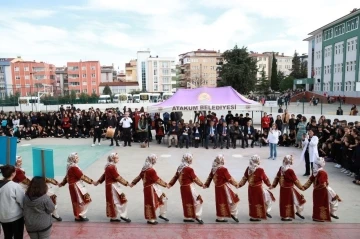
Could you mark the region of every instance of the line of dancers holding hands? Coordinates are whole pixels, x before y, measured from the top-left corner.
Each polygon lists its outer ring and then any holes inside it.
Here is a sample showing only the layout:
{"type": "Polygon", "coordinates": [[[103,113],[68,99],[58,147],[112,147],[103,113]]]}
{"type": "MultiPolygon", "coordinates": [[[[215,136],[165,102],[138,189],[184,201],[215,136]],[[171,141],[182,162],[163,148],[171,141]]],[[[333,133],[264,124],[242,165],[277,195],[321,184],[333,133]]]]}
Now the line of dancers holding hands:
{"type": "MultiPolygon", "coordinates": [[[[238,182],[232,177],[225,166],[225,157],[220,154],[214,159],[211,171],[205,183],[197,177],[191,165],[194,159],[192,154],[188,153],[183,156],[182,161],[172,179],[167,183],[160,178],[153,166],[157,163],[157,157],[154,153],[147,157],[139,175],[130,183],[119,174],[116,165],[119,161],[118,153],[112,153],[108,156],[105,171],[96,182],[84,174],[78,165],[79,157],[77,153],[72,153],[68,156],[67,173],[61,184],[53,179],[46,179],[49,190],[48,194],[56,205],[56,195],[52,189],[55,185],[61,187],[68,183],[75,221],[82,222],[90,220],[85,216],[89,205],[92,201],[84,183],[97,185],[105,182],[106,194],[106,214],[111,222],[131,222],[127,214],[127,199],[121,187],[126,186],[134,187],[141,180],[143,181],[144,205],[144,216],[148,224],[157,225],[157,218],[169,221],[166,215],[167,209],[167,197],[160,187],[170,188],[179,182],[183,209],[184,222],[192,222],[205,223],[201,220],[203,199],[196,189],[195,184],[205,189],[209,187],[213,180],[215,187],[216,222],[227,222],[227,218],[231,218],[236,222],[240,222],[237,216],[239,197],[231,187],[239,188],[248,183],[248,196],[250,221],[259,221],[273,218],[270,214],[271,206],[275,199],[270,190],[280,185],[280,215],[282,221],[292,221],[297,216],[304,220],[302,213],[306,201],[303,195],[299,193],[295,187],[302,191],[307,190],[313,183],[313,211],[312,220],[320,222],[331,221],[331,218],[339,219],[336,213],[340,199],[333,189],[329,187],[328,176],[324,169],[325,163],[324,158],[318,157],[314,162],[313,173],[304,185],[300,183],[291,167],[293,163],[293,158],[290,154],[284,157],[283,162],[272,184],[269,180],[260,164],[260,157],[256,155],[252,156],[242,179],[238,182]],[[268,188],[263,188],[263,182],[268,188]],[[159,208],[158,218],[156,213],[159,208]]],[[[16,163],[16,175],[13,181],[17,182],[23,186],[25,190],[30,181],[21,167],[22,159],[18,155],[16,163]]],[[[56,220],[62,221],[56,209],[52,215],[56,220]]]]}

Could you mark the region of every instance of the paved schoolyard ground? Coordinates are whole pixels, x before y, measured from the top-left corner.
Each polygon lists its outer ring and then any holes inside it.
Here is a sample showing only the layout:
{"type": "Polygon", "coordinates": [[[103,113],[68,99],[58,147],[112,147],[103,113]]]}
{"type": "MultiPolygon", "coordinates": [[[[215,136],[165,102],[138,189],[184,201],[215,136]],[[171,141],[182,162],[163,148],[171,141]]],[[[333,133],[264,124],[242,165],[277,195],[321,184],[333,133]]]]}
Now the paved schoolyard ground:
{"type": "MultiPolygon", "coordinates": [[[[112,152],[118,152],[121,156],[117,167],[120,173],[127,181],[132,181],[139,173],[147,155],[154,153],[159,157],[156,167],[158,174],[163,180],[168,181],[173,177],[184,153],[189,152],[194,154],[193,167],[198,177],[204,182],[209,174],[214,157],[219,153],[224,153],[226,161],[226,166],[233,177],[237,180],[241,179],[248,164],[249,157],[254,154],[260,155],[262,159],[261,164],[269,178],[272,181],[282,163],[282,158],[287,154],[292,154],[295,158],[294,169],[301,182],[305,183],[308,179],[302,176],[304,172],[304,162],[300,161],[300,150],[292,147],[286,148],[282,147],[278,148],[278,160],[268,160],[269,149],[265,147],[227,149],[222,150],[218,149],[191,148],[187,149],[173,148],[167,148],[165,144],[158,145],[150,142],[150,148],[140,148],[139,144],[134,143],[131,147],[109,147],[109,141],[103,141],[101,146],[91,147],[91,139],[60,139],[48,138],[21,142],[18,146],[18,154],[24,158],[24,168],[28,176],[32,177],[32,147],[42,147],[54,150],[55,166],[55,174],[58,181],[62,180],[65,174],[67,155],[72,152],[78,152],[80,157],[80,166],[86,175],[97,181],[103,172],[107,155],[112,152]]],[[[327,163],[326,168],[329,174],[329,181],[331,186],[344,201],[340,203],[338,214],[340,220],[333,220],[333,223],[360,223],[359,213],[360,207],[360,187],[355,185],[351,182],[353,179],[341,173],[333,167],[334,163],[327,163]]],[[[134,223],[144,224],[146,222],[143,215],[143,188],[140,181],[134,188],[124,188],[128,201],[128,214],[134,223]]],[[[89,208],[88,216],[92,222],[107,222],[105,211],[105,184],[97,186],[89,185],[88,189],[93,201],[89,208]]],[[[172,189],[163,189],[168,198],[168,217],[171,223],[182,223],[182,210],[179,185],[178,182],[172,189]]],[[[206,190],[196,187],[204,199],[203,214],[204,223],[215,223],[215,206],[214,189],[213,184],[206,190]]],[[[69,193],[67,186],[57,190],[59,211],[63,219],[70,222],[74,221],[69,193]]],[[[247,185],[240,189],[233,189],[240,195],[239,212],[238,216],[241,223],[248,223],[248,212],[247,185]]],[[[296,219],[291,223],[313,223],[311,218],[312,210],[312,187],[303,193],[307,201],[304,212],[305,220],[296,219]]],[[[280,223],[278,201],[273,204],[272,213],[273,218],[260,223],[280,223]]],[[[273,192],[275,197],[279,197],[279,186],[273,192]]]]}

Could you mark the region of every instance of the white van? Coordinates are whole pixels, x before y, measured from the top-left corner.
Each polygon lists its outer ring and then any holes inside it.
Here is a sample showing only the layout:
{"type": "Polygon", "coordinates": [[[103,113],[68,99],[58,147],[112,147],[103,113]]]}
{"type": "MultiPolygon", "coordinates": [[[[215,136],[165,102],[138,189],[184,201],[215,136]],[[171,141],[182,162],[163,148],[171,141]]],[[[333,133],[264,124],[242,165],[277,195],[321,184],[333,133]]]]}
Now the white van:
{"type": "Polygon", "coordinates": [[[164,93],[163,93],[162,97],[163,101],[164,101],[170,98],[173,94],[174,93],[166,92],[164,93]]]}
{"type": "Polygon", "coordinates": [[[134,94],[132,100],[133,98],[133,103],[140,103],[140,94],[134,94]]]}
{"type": "Polygon", "coordinates": [[[160,98],[160,93],[151,93],[150,98],[150,102],[155,103],[160,102],[161,96],[160,98]]]}
{"type": "Polygon", "coordinates": [[[115,94],[113,98],[113,103],[117,103],[121,100],[120,99],[121,94],[115,94]]]}
{"type": "Polygon", "coordinates": [[[111,96],[109,95],[100,95],[99,100],[98,98],[98,103],[111,103],[111,96]]]}

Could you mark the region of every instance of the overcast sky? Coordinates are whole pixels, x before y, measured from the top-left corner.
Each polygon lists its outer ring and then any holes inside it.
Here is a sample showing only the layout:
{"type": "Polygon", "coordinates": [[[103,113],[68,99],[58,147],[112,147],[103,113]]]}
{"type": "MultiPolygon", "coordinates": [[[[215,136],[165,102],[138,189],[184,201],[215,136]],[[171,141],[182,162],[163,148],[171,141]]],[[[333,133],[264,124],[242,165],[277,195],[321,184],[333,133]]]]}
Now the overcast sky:
{"type": "Polygon", "coordinates": [[[211,49],[223,51],[232,47],[236,44],[257,52],[274,51],[292,55],[296,49],[300,53],[307,53],[307,43],[303,41],[310,32],[349,13],[353,8],[360,7],[359,1],[353,0],[304,0],[300,1],[288,0],[185,0],[82,0],[74,1],[66,0],[58,1],[36,0],[14,0],[10,1],[1,1],[0,14],[0,58],[21,56],[25,60],[45,61],[60,66],[64,65],[67,61],[92,60],[100,60],[101,65],[113,64],[121,70],[125,69],[123,65],[131,59],[135,59],[137,50],[151,49],[152,55],[177,58],[179,54],[198,49],[211,49]]]}

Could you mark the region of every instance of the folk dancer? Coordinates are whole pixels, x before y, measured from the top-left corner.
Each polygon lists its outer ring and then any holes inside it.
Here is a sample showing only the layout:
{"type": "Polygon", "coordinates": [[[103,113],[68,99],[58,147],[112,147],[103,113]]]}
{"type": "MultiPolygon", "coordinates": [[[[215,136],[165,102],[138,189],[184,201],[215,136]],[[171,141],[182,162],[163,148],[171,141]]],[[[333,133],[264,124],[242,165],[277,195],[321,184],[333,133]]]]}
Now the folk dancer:
{"type": "Polygon", "coordinates": [[[338,202],[342,202],[340,198],[329,185],[327,172],[324,170],[325,162],[324,158],[319,157],[314,161],[313,170],[313,174],[304,185],[304,190],[308,189],[314,183],[313,196],[313,216],[312,214],[313,221],[323,222],[327,221],[331,221],[331,217],[336,219],[340,218],[335,214],[338,208],[338,202]]]}
{"type": "Polygon", "coordinates": [[[280,188],[280,215],[282,221],[292,221],[293,218],[294,220],[296,215],[302,219],[305,219],[301,214],[304,208],[304,205],[306,202],[303,195],[298,192],[294,187],[294,185],[303,191],[304,189],[302,185],[299,181],[291,167],[293,163],[293,155],[286,155],[283,160],[283,166],[281,166],[277,174],[277,175],[269,189],[272,189],[276,187],[279,182],[280,188]],[[294,206],[296,207],[296,212],[295,214],[294,206]]]}
{"type": "Polygon", "coordinates": [[[142,178],[144,189],[144,215],[146,220],[147,218],[147,223],[154,225],[159,224],[156,220],[156,211],[159,207],[160,213],[159,218],[168,221],[170,220],[166,217],[167,205],[167,200],[166,195],[162,192],[158,186],[159,185],[163,187],[169,187],[169,185],[160,178],[158,176],[153,166],[156,164],[157,158],[156,154],[152,154],[148,156],[142,169],[140,173],[131,183],[130,187],[132,187],[138,183],[142,178]]]}
{"type": "Polygon", "coordinates": [[[216,214],[217,216],[216,222],[228,222],[225,218],[229,218],[231,217],[234,221],[239,222],[237,217],[238,211],[238,203],[240,200],[237,194],[232,191],[230,184],[238,188],[238,184],[232,177],[224,166],[225,162],[224,156],[220,153],[213,162],[212,169],[205,183],[205,188],[209,187],[212,180],[214,181],[215,187],[216,214]]]}
{"type": "Polygon", "coordinates": [[[106,215],[110,218],[110,222],[120,222],[120,219],[126,222],[131,222],[127,215],[127,200],[125,194],[122,192],[121,185],[127,186],[131,185],[127,181],[120,176],[117,170],[116,164],[119,162],[119,157],[117,153],[111,153],[107,159],[107,163],[105,166],[105,172],[95,184],[95,185],[102,184],[105,180],[106,186],[105,184],[106,198],[106,215]]]}
{"type": "Polygon", "coordinates": [[[261,221],[261,219],[267,220],[267,217],[272,218],[270,214],[272,201],[276,201],[274,197],[270,191],[266,190],[261,186],[263,182],[269,187],[271,186],[270,182],[264,171],[260,166],[260,157],[257,155],[255,155],[250,158],[249,166],[246,170],[242,179],[239,183],[239,187],[244,186],[249,181],[248,191],[249,211],[250,221],[261,221]]]}
{"type": "Polygon", "coordinates": [[[83,182],[90,184],[95,184],[95,182],[90,178],[83,174],[81,170],[78,165],[79,158],[77,153],[72,153],[68,156],[67,163],[67,173],[64,179],[59,185],[59,188],[69,183],[69,190],[73,209],[73,213],[75,217],[75,221],[77,222],[90,221],[86,216],[87,210],[88,212],[88,207],[92,200],[91,200],[90,196],[87,192],[86,188],[83,182]]]}
{"type": "Polygon", "coordinates": [[[16,156],[15,169],[16,174],[14,178],[13,179],[14,182],[19,183],[19,184],[24,190],[25,193],[29,185],[31,180],[25,175],[25,172],[23,168],[22,167],[22,157],[20,156],[16,156]]]}
{"type": "Polygon", "coordinates": [[[171,188],[175,184],[178,179],[179,182],[182,201],[184,218],[183,222],[194,222],[194,218],[200,225],[204,223],[201,218],[202,212],[202,207],[203,201],[201,195],[198,194],[195,189],[194,183],[201,187],[204,187],[204,185],[198,178],[195,174],[191,166],[193,159],[193,154],[188,153],[183,156],[182,161],[175,174],[175,175],[168,184],[171,188]]]}
{"type": "MultiPolygon", "coordinates": [[[[16,161],[15,166],[16,174],[13,180],[15,182],[20,184],[24,190],[24,192],[26,192],[31,180],[30,179],[26,177],[25,172],[22,168],[22,157],[20,156],[16,156],[16,161]]],[[[47,195],[50,197],[55,206],[55,210],[53,211],[52,216],[55,220],[60,221],[62,221],[62,219],[59,215],[57,211],[57,197],[54,191],[56,185],[57,187],[58,183],[55,179],[47,178],[45,178],[48,189],[47,195]]]]}

